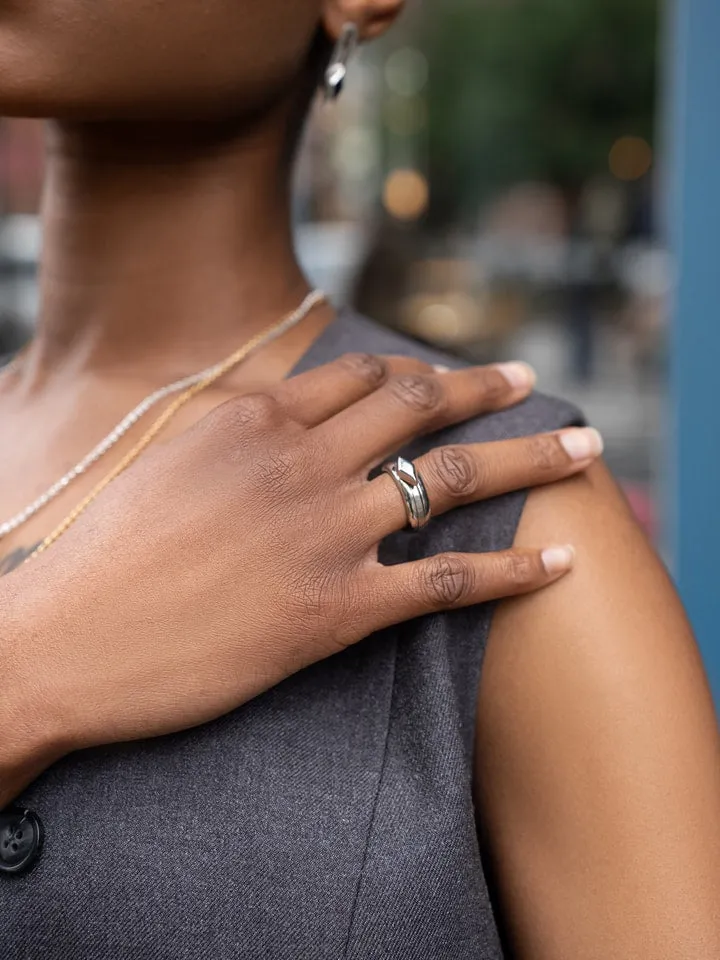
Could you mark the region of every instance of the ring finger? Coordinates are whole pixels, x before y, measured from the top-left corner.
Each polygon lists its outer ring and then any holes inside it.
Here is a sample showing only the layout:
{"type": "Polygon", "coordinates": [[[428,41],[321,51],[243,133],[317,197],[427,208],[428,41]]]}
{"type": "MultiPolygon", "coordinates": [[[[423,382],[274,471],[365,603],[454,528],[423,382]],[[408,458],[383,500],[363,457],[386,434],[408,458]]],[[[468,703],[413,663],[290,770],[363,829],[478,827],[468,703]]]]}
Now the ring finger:
{"type": "MultiPolygon", "coordinates": [[[[465,504],[491,498],[509,492],[561,480],[585,469],[602,454],[603,442],[599,433],[591,428],[573,428],[557,432],[511,440],[439,447],[416,459],[414,464],[425,485],[433,514],[438,515],[465,504]]],[[[407,524],[405,502],[393,479],[385,473],[368,484],[372,515],[377,518],[376,534],[379,540],[407,524]]]]}

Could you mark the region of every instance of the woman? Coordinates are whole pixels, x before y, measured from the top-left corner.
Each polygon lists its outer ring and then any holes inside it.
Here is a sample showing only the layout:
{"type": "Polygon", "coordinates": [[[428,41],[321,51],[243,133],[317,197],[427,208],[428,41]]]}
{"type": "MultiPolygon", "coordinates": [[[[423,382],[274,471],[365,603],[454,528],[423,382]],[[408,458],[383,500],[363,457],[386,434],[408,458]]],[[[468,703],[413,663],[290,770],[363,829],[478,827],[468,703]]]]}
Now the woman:
{"type": "Polygon", "coordinates": [[[143,447],[152,415],[111,437],[109,451],[74,472],[98,437],[146,395],[213,364],[296,308],[308,292],[293,255],[287,210],[289,156],[329,47],[351,21],[366,41],[390,26],[401,0],[214,0],[208,4],[39,0],[5,4],[0,15],[0,98],[5,114],[51,116],[38,337],[0,383],[0,494],[8,575],[0,581],[4,662],[0,720],[0,909],[4,958],[479,958],[720,957],[720,760],[714,714],[696,648],[670,584],[598,459],[599,441],[566,405],[528,394],[532,377],[521,367],[435,371],[444,358],[362,320],[305,300],[304,318],[222,377],[171,394],[172,413],[143,447]],[[410,515],[421,527],[428,510],[412,470],[423,477],[435,519],[421,532],[401,531],[410,515]],[[367,473],[401,449],[396,475],[367,473]],[[506,491],[546,483],[527,499],[506,491]],[[486,601],[515,594],[496,611],[486,601]]]}

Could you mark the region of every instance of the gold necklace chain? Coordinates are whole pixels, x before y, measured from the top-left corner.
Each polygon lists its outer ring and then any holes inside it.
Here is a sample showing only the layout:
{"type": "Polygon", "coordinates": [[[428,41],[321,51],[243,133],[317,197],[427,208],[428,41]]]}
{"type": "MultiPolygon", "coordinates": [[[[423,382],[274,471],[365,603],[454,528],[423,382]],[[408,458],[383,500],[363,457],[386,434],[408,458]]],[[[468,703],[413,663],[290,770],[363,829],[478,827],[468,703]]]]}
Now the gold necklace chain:
{"type": "Polygon", "coordinates": [[[134,463],[180,409],[201,392],[209,387],[241,362],[255,349],[280,335],[305,316],[315,307],[327,299],[323,291],[313,291],[298,309],[273,326],[259,334],[241,347],[221,364],[205,379],[195,384],[175,399],[155,421],[135,445],[107,475],[101,479],[91,491],[45,539],[23,560],[24,564],[43,553],[57,541],[78,519],[106,488],[121,474],[134,463]]]}

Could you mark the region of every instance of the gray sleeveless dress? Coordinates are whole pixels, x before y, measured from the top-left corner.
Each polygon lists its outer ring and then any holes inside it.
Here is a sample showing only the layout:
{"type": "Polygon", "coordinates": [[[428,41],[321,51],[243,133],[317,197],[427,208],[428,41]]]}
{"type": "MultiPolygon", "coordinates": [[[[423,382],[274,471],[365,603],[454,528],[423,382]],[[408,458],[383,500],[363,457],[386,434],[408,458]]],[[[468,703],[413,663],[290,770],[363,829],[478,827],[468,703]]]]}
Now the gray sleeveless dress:
{"type": "MultiPolygon", "coordinates": [[[[353,649],[309,669],[219,721],[177,736],[77,753],[52,768],[19,799],[45,822],[46,842],[31,872],[21,876],[0,875],[0,955],[6,960],[388,960],[501,960],[503,952],[478,844],[471,789],[475,704],[492,607],[432,615],[374,635],[353,649]]],[[[397,562],[447,550],[488,551],[511,546],[524,502],[522,493],[462,509],[437,519],[421,534],[400,533],[383,544],[384,562],[397,562]]],[[[509,438],[578,423],[575,409],[537,394],[519,407],[447,430],[406,450],[410,456],[437,444],[509,438]]],[[[328,328],[296,367],[298,373],[349,351],[413,355],[458,367],[458,362],[347,312],[328,328]]]]}

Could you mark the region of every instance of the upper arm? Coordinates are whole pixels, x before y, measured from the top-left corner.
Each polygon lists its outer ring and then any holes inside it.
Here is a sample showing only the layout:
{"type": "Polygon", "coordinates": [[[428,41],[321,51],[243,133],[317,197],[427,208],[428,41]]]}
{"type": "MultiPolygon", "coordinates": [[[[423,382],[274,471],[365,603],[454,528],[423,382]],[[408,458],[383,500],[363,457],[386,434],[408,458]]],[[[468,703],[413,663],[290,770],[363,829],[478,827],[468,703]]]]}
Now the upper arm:
{"type": "Polygon", "coordinates": [[[705,960],[720,956],[720,743],[712,703],[697,649],[681,607],[667,575],[635,523],[605,468],[600,464],[584,476],[532,493],[515,542],[523,546],[572,542],[577,550],[576,568],[565,580],[535,595],[506,602],[496,613],[485,661],[478,706],[476,784],[480,816],[497,879],[504,920],[519,958],[537,960],[581,960],[630,957],[657,960],[705,960]]]}

